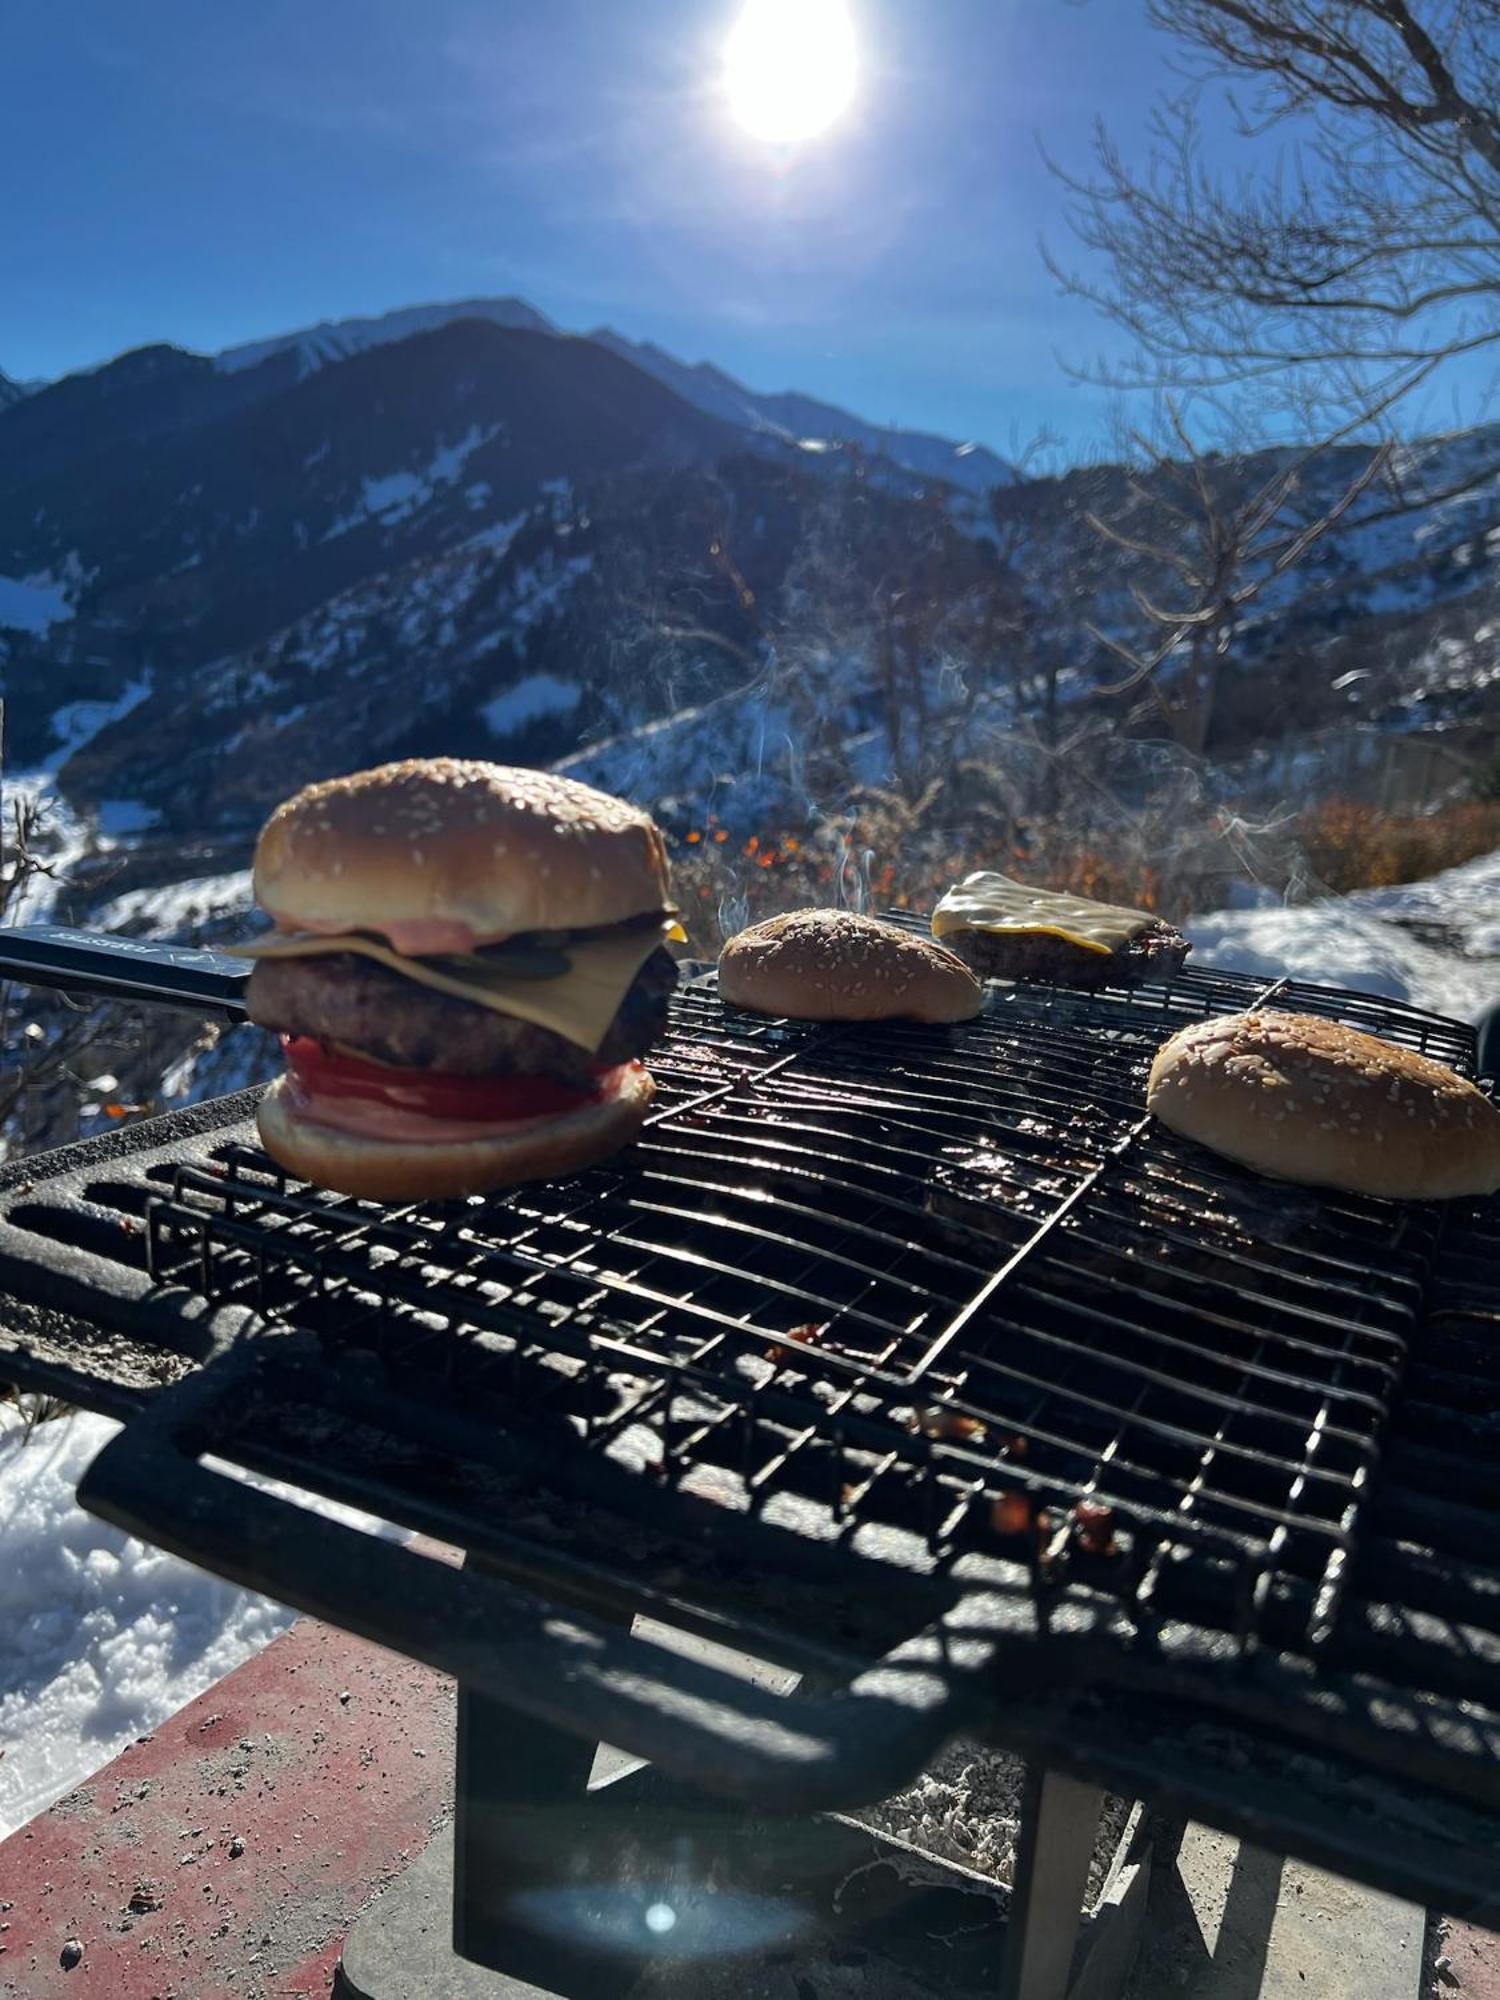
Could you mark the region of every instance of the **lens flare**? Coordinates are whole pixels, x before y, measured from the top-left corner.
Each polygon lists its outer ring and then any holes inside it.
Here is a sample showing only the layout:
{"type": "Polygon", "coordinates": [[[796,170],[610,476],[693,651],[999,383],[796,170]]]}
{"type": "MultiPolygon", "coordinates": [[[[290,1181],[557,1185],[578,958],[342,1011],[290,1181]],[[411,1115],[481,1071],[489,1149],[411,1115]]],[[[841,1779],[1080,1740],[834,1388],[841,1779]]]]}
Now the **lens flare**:
{"type": "Polygon", "coordinates": [[[767,143],[789,144],[812,138],[832,124],[851,102],[858,77],[854,28],[844,0],[747,0],[728,38],[725,51],[725,87],[731,114],[748,134],[767,143]]]}

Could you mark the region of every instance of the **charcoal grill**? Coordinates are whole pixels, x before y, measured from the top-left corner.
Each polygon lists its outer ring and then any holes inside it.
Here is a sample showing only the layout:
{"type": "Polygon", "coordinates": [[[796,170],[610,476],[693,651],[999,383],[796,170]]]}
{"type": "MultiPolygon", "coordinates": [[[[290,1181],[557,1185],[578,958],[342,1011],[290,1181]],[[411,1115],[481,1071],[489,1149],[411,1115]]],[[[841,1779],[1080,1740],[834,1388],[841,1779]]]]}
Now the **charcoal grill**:
{"type": "MultiPolygon", "coordinates": [[[[1391,1204],[1270,1184],[1176,1139],[1141,1113],[1153,1052],[1184,1022],[1254,1004],[1327,1014],[1474,1071],[1473,1031],[1398,1003],[1299,983],[1193,970],[1139,991],[991,987],[984,1017],[956,1028],[793,1025],[732,1012],[699,980],[675,1000],[651,1124],[629,1154],[571,1180],[471,1202],[375,1207],[289,1182],[254,1146],[250,1092],[19,1165],[0,1180],[0,1375],[129,1419],[79,1489],[91,1509],[203,1565],[457,1675],[461,1689],[457,1896],[460,1948],[497,1964],[480,1897],[505,1821],[601,1738],[651,1762],[668,1797],[719,1797],[773,1816],[864,1803],[901,1786],[957,1730],[984,1730],[1058,1777],[1035,1792],[1017,1879],[1017,1919],[1075,1901],[1097,1785],[1157,1802],[1417,1900],[1494,1921],[1493,1855],[1500,1837],[1499,1203],[1391,1204]],[[468,1551],[465,1568],[359,1533],[247,1485],[242,1473],[269,1474],[468,1551]],[[787,1698],[631,1633],[638,1615],[791,1669],[803,1686],[787,1698]],[[515,1776],[497,1788],[493,1744],[503,1733],[515,1776]]],[[[1024,1921],[1013,1921],[1006,1991],[1061,1993],[1067,1952],[1024,1921]]],[[[233,1012],[233,961],[213,999],[233,1012]]]]}

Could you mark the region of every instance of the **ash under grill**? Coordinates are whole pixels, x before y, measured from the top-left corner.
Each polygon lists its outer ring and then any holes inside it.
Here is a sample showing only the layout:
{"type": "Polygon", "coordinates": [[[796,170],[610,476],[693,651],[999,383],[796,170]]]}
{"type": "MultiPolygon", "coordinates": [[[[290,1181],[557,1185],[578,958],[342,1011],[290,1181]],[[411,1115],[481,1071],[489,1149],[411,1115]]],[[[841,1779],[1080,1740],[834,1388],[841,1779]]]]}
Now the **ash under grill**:
{"type": "Polygon", "coordinates": [[[670,1038],[651,1062],[662,1092],[645,1136],[627,1155],[574,1179],[467,1202],[383,1209],[291,1183],[213,1109],[63,1156],[46,1181],[11,1180],[0,1225],[0,1280],[30,1305],[0,1337],[0,1372],[120,1409],[228,1347],[274,1354],[276,1328],[302,1329],[306,1403],[253,1385],[205,1417],[210,1446],[492,1550],[510,1497],[455,1468],[503,1451],[506,1477],[671,1541],[761,1582],[760,1616],[870,1657],[983,1592],[1015,1685],[1117,1686],[1332,1743],[1460,1795],[1500,1802],[1491,1718],[1500,1581],[1490,1567],[1500,1488],[1486,1464],[1500,1312],[1495,1204],[1396,1205],[1272,1184],[1176,1139],[1142,1114],[1145,1077],[1159,1043],[1187,1021],[1254,1003],[1325,1013],[1473,1071],[1473,1034],[1458,1025],[1369,997],[1190,971],[1168,986],[1080,995],[1039,987],[992,988],[984,1017],[953,1028],[787,1025],[725,1010],[708,984],[678,995],[670,1038]],[[365,1484],[329,1471],[343,1424],[365,1484]]]}

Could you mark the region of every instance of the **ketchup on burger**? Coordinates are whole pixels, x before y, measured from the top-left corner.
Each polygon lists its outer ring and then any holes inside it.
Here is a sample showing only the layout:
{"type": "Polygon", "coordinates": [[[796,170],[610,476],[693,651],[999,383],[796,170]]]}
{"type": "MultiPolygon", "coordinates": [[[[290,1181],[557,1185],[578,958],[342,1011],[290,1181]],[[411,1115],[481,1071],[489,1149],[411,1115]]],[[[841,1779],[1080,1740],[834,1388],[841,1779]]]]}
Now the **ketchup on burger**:
{"type": "Polygon", "coordinates": [[[293,1174],[336,1191],[381,1200],[435,1199],[573,1171],[614,1153],[638,1132],[655,1091],[641,1058],[664,1031],[677,970],[666,944],[676,930],[663,837],[649,816],[619,799],[547,772],[452,758],[396,763],[307,787],[275,811],[255,852],[254,893],[276,928],[242,952],[256,961],[247,990],[250,1019],[282,1035],[287,1068],[259,1105],[258,1126],[265,1149],[293,1174]]]}

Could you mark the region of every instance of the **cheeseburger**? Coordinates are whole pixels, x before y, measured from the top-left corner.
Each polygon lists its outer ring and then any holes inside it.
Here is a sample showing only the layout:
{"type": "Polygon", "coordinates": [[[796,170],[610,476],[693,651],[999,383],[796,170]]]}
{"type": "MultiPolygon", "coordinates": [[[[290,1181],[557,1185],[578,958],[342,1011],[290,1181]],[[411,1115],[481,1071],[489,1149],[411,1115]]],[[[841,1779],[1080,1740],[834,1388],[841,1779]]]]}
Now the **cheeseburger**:
{"type": "Polygon", "coordinates": [[[664,1031],[677,968],[665,945],[676,931],[663,838],[648,815],[618,799],[546,772],[452,759],[412,760],[311,785],[281,806],[263,829],[254,858],[254,893],[276,928],[243,952],[255,961],[246,996],[250,1019],[282,1036],[287,1070],[262,1099],[257,1118],[264,1148],[292,1173],[343,1193],[390,1201],[450,1196],[573,1171],[615,1152],[638,1132],[655,1090],[641,1058],[664,1031]]]}

